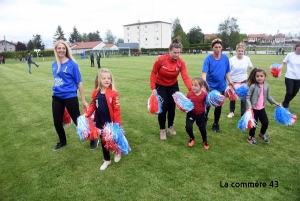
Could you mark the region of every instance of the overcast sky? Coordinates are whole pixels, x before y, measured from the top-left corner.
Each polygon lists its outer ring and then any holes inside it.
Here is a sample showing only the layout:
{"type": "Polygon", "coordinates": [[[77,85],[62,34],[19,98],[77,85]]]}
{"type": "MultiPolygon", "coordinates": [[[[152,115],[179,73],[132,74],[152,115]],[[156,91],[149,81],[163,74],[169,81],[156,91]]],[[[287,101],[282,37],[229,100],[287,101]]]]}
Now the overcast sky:
{"type": "Polygon", "coordinates": [[[105,40],[105,32],[109,29],[118,38],[123,38],[123,25],[140,22],[157,21],[162,21],[172,23],[174,19],[178,18],[183,29],[187,34],[192,27],[199,26],[205,34],[217,32],[218,26],[221,23],[228,17],[238,18],[237,22],[241,33],[252,34],[257,34],[261,33],[274,34],[278,31],[285,34],[292,33],[300,33],[300,0],[270,0],[266,1],[262,0],[161,0],[85,0],[78,1],[74,0],[0,0],[0,40],[5,38],[9,41],[26,43],[37,34],[41,35],[43,41],[47,48],[53,47],[53,37],[59,24],[65,34],[65,38],[69,38],[70,34],[75,26],[81,34],[86,33],[99,31],[102,39],[105,40]]]}

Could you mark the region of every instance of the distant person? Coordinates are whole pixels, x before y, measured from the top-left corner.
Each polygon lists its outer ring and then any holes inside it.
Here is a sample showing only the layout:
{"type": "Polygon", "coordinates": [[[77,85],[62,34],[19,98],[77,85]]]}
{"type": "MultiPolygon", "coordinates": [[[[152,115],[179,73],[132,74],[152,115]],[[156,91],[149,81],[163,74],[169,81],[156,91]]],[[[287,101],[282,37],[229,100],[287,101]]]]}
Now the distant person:
{"type": "Polygon", "coordinates": [[[187,72],[187,68],[185,62],[179,57],[183,47],[181,43],[179,38],[175,38],[172,42],[169,47],[169,54],[162,55],[157,58],[152,68],[150,76],[150,87],[153,94],[158,94],[163,99],[162,106],[162,112],[158,116],[158,120],[160,131],[160,140],[167,140],[166,131],[166,122],[168,119],[167,131],[172,135],[176,135],[176,132],[173,126],[174,122],[176,105],[172,96],[177,90],[179,92],[178,77],[180,73],[184,83],[189,91],[190,91],[192,87],[190,79],[187,72]]]}
{"type": "Polygon", "coordinates": [[[209,90],[208,84],[204,81],[204,79],[199,77],[195,77],[192,81],[192,88],[193,89],[188,92],[187,97],[189,99],[194,103],[194,107],[192,111],[188,112],[186,116],[186,131],[188,134],[190,138],[188,144],[189,148],[190,147],[194,146],[195,141],[195,137],[193,131],[193,125],[195,121],[197,126],[198,127],[202,137],[202,146],[207,150],[209,149],[209,145],[207,141],[206,121],[205,116],[205,102],[207,94],[209,90]]]}
{"type": "Polygon", "coordinates": [[[96,57],[98,68],[101,68],[100,61],[101,57],[101,53],[99,51],[96,55],[96,57]]]}
{"type": "Polygon", "coordinates": [[[80,115],[79,104],[77,94],[78,89],[81,96],[81,101],[84,109],[88,108],[88,104],[85,99],[84,90],[82,83],[82,80],[78,64],[76,62],[71,53],[71,50],[69,46],[66,42],[62,40],[57,40],[54,46],[54,52],[56,60],[52,65],[52,72],[54,79],[53,91],[52,98],[52,109],[54,125],[56,131],[59,138],[59,142],[57,144],[53,149],[53,151],[56,151],[63,147],[67,145],[67,141],[63,124],[64,109],[66,108],[76,126],[77,124],[77,119],[80,115]]]}
{"type": "MultiPolygon", "coordinates": [[[[230,68],[229,61],[228,57],[224,54],[222,54],[222,40],[218,38],[217,38],[213,40],[212,39],[211,47],[213,51],[213,53],[207,56],[204,61],[202,71],[202,77],[208,84],[211,91],[214,90],[218,90],[216,91],[220,92],[223,96],[226,89],[226,78],[230,86],[234,84],[231,80],[230,75],[230,68]]],[[[219,120],[221,115],[222,107],[223,106],[218,106],[220,107],[215,107],[214,112],[214,121],[212,127],[212,128],[215,132],[220,133],[221,131],[219,127],[219,120]]],[[[208,112],[209,114],[210,106],[206,107],[206,119],[208,116],[208,112]]]]}
{"type": "MultiPolygon", "coordinates": [[[[244,43],[240,42],[236,47],[236,56],[234,56],[229,59],[230,67],[230,76],[233,83],[246,83],[247,81],[248,76],[247,72],[248,68],[253,69],[253,66],[251,61],[249,57],[244,55],[245,48],[244,43]]],[[[235,105],[236,101],[230,101],[230,112],[227,117],[231,119],[234,115],[235,109],[235,105]]],[[[240,105],[241,109],[240,113],[242,117],[243,116],[246,110],[246,101],[245,99],[241,99],[241,103],[240,105]]]]}
{"type": "Polygon", "coordinates": [[[287,65],[287,69],[286,71],[285,78],[286,92],[284,100],[281,105],[286,108],[289,108],[290,101],[294,100],[293,99],[297,94],[299,90],[300,86],[300,43],[298,42],[295,46],[295,51],[287,54],[279,68],[282,69],[286,65],[287,65]]]}
{"type": "MultiPolygon", "coordinates": [[[[97,74],[95,81],[95,85],[94,90],[92,93],[92,102],[87,111],[85,116],[90,117],[95,112],[94,120],[95,118],[96,128],[103,129],[106,123],[110,123],[113,122],[122,125],[121,115],[120,102],[120,98],[118,93],[115,89],[114,84],[114,79],[112,73],[107,69],[101,69],[97,74]]],[[[103,142],[101,140],[103,154],[104,158],[104,163],[100,166],[100,170],[104,170],[111,164],[110,153],[105,147],[103,142]]],[[[119,162],[122,156],[115,154],[114,159],[115,162],[119,162]]],[[[100,137],[101,139],[101,134],[100,137]]]]}
{"type": "MultiPolygon", "coordinates": [[[[266,77],[266,73],[263,69],[254,68],[251,72],[247,81],[249,87],[246,98],[248,109],[253,111],[254,117],[254,118],[258,123],[258,119],[261,123],[261,127],[260,131],[259,136],[265,143],[269,143],[269,140],[266,135],[266,131],[269,123],[265,107],[266,100],[267,100],[271,103],[269,104],[274,104],[278,106],[281,104],[277,103],[272,97],[269,92],[269,84],[265,82],[266,77]]],[[[258,144],[255,138],[255,133],[256,127],[250,128],[249,135],[247,140],[250,144],[254,145],[258,144]]]]}
{"type": "Polygon", "coordinates": [[[233,55],[233,49],[232,51],[231,47],[229,52],[231,53],[229,54],[231,58],[233,55]]]}
{"type": "Polygon", "coordinates": [[[92,51],[90,51],[90,55],[91,67],[94,67],[94,55],[92,51]]]}
{"type": "Polygon", "coordinates": [[[28,51],[26,56],[26,60],[28,65],[28,70],[30,74],[32,74],[31,71],[31,64],[34,64],[38,69],[39,65],[38,65],[32,60],[32,56],[30,52],[31,51],[28,51]]]}

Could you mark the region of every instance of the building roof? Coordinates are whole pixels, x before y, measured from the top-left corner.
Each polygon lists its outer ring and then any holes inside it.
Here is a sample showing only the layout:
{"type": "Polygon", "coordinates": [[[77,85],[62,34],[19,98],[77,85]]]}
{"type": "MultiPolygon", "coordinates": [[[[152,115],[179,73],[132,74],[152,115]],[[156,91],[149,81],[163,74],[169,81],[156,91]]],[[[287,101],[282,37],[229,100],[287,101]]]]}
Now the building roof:
{"type": "Polygon", "coordinates": [[[266,34],[248,34],[248,38],[262,38],[266,36],[266,34]]]}
{"type": "Polygon", "coordinates": [[[70,45],[70,46],[72,50],[81,49],[91,49],[98,45],[99,44],[103,42],[101,41],[94,41],[90,42],[78,42],[71,44],[70,45]]]}
{"type": "Polygon", "coordinates": [[[204,34],[204,39],[211,39],[216,37],[218,36],[214,33],[212,34],[204,34]]]}
{"type": "Polygon", "coordinates": [[[160,21],[151,21],[147,22],[139,22],[131,24],[123,25],[123,27],[127,26],[140,25],[149,24],[162,23],[171,24],[171,23],[160,21]]]}
{"type": "Polygon", "coordinates": [[[12,42],[5,40],[0,40],[0,43],[3,42],[7,41],[6,42],[16,46],[17,44],[18,43],[14,42],[10,41],[12,42]]]}

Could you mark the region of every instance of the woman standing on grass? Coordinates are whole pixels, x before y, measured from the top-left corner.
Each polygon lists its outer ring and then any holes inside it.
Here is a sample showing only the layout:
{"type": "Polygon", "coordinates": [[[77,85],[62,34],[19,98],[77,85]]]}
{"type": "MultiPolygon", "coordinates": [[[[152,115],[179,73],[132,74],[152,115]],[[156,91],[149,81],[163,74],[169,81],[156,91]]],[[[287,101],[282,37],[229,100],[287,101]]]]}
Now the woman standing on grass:
{"type": "MultiPolygon", "coordinates": [[[[237,55],[229,59],[230,67],[230,76],[233,83],[246,83],[248,77],[247,72],[248,67],[252,70],[253,68],[252,63],[249,57],[244,55],[245,48],[243,43],[241,41],[236,47],[236,51],[237,55]]],[[[228,118],[232,118],[234,116],[235,106],[235,101],[230,101],[230,113],[228,114],[228,118]]],[[[246,110],[246,103],[245,99],[241,99],[241,115],[242,117],[246,110]]]]}
{"type": "Polygon", "coordinates": [[[282,101],[282,106],[286,108],[289,108],[289,104],[292,99],[296,96],[299,90],[300,86],[300,43],[297,43],[295,47],[295,51],[287,54],[287,55],[283,61],[279,68],[282,69],[286,64],[287,66],[287,70],[285,76],[286,93],[285,96],[283,103],[282,101]]]}
{"type": "Polygon", "coordinates": [[[174,130],[173,126],[175,115],[175,109],[176,105],[172,96],[176,91],[179,91],[178,81],[177,78],[180,73],[183,80],[185,84],[189,91],[191,90],[191,82],[187,72],[186,65],[185,63],[179,56],[182,50],[182,45],[180,42],[179,38],[175,38],[172,42],[169,47],[169,54],[163,55],[158,57],[153,66],[150,77],[150,86],[152,93],[160,95],[163,100],[162,105],[162,112],[158,115],[158,119],[160,130],[160,140],[167,140],[165,126],[166,122],[166,118],[168,118],[168,127],[167,131],[172,135],[176,135],[176,131],[174,130]]]}
{"type": "Polygon", "coordinates": [[[81,96],[82,104],[86,109],[89,106],[85,99],[84,92],[81,75],[79,69],[79,67],[71,54],[71,50],[66,42],[62,40],[58,40],[55,44],[54,48],[54,52],[56,60],[52,65],[52,72],[54,79],[53,91],[52,100],[52,109],[54,124],[57,133],[59,138],[59,142],[57,144],[53,149],[54,152],[67,144],[66,138],[65,131],[63,127],[63,122],[64,108],[66,107],[74,123],[77,125],[77,119],[80,114],[78,99],[77,94],[78,88],[81,96]]]}

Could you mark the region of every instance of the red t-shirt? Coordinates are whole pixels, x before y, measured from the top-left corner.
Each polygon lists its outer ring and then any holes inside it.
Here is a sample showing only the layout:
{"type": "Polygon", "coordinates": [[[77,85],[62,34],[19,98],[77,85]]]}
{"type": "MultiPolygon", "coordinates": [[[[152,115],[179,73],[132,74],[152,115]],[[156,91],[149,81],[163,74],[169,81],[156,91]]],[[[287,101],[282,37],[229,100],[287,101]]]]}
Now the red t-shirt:
{"type": "Polygon", "coordinates": [[[171,59],[170,54],[166,54],[158,57],[153,66],[150,77],[150,84],[151,90],[156,89],[155,85],[156,83],[164,86],[171,86],[177,82],[177,78],[180,72],[183,80],[183,81],[188,89],[189,90],[191,90],[191,81],[188,75],[185,62],[180,58],[179,58],[175,60],[171,59]]]}
{"type": "Polygon", "coordinates": [[[194,103],[194,108],[191,112],[194,114],[201,114],[205,112],[205,102],[207,94],[206,92],[202,91],[201,94],[197,95],[192,91],[192,90],[188,92],[187,97],[188,98],[194,103]]]}

